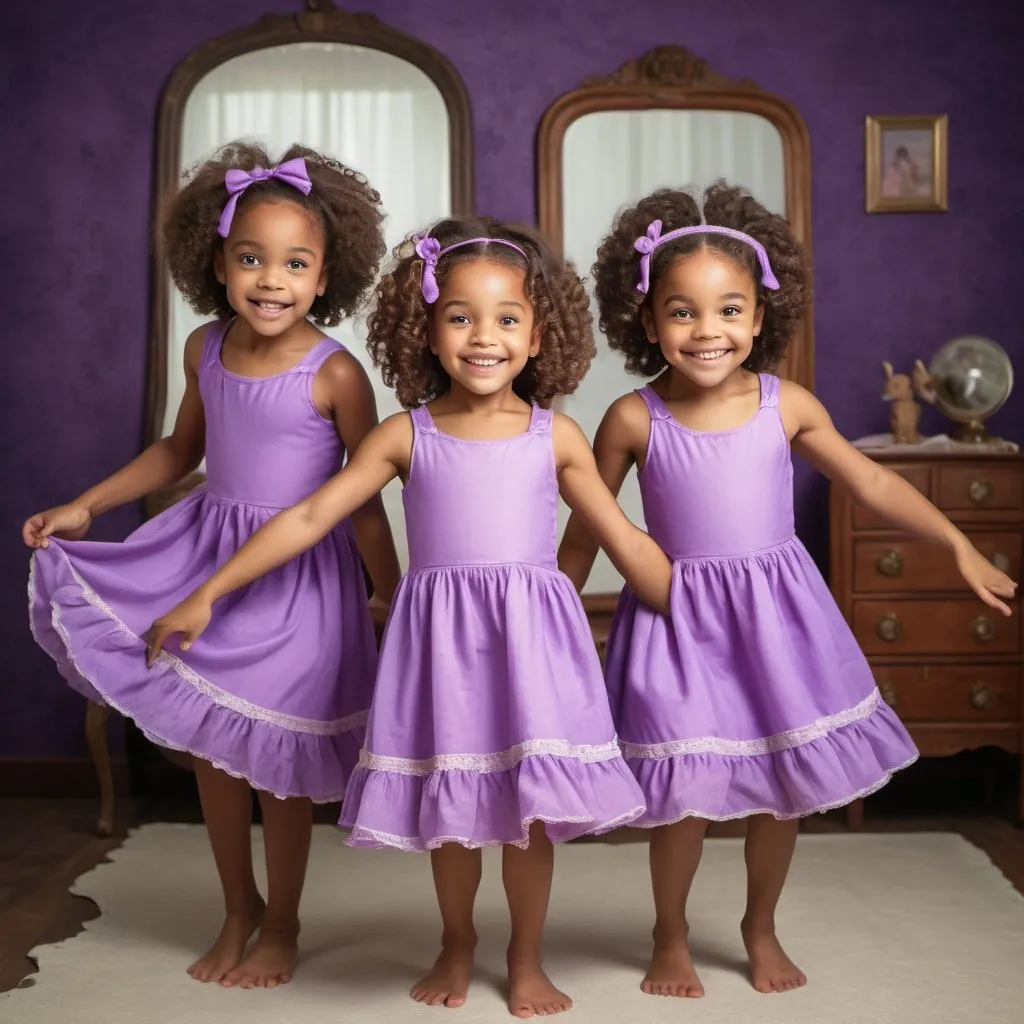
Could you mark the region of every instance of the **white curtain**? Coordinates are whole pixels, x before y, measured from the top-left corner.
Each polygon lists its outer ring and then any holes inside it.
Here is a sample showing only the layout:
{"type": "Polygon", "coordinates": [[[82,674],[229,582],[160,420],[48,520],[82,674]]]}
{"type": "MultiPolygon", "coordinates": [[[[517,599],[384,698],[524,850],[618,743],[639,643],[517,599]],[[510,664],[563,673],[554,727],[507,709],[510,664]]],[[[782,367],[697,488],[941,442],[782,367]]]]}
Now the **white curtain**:
{"type": "MultiPolygon", "coordinates": [[[[602,238],[609,230],[617,211],[659,187],[706,186],[719,177],[745,187],[772,211],[785,214],[785,169],[781,135],[767,119],[740,112],[654,110],[597,112],[577,119],[567,129],[563,149],[563,233],[565,254],[588,276],[602,238]]],[[[626,374],[622,357],[608,349],[603,337],[597,337],[598,356],[578,392],[559,403],[561,410],[575,418],[592,441],[607,407],[619,396],[646,383],[642,378],[626,374]]],[[[602,551],[586,586],[588,594],[618,591],[623,581],[602,551]]],[[[627,515],[638,525],[644,525],[638,484],[633,470],[623,485],[619,501],[627,515]]],[[[562,505],[561,526],[569,514],[562,505]]]]}
{"type": "MultiPolygon", "coordinates": [[[[276,161],[292,143],[301,143],[336,158],[364,174],[381,195],[386,214],[385,236],[389,251],[409,232],[450,213],[449,121],[443,98],[431,79],[418,68],[392,55],[362,47],[328,43],[298,43],[249,53],[224,63],[202,79],[190,94],[183,120],[181,157],[183,170],[206,158],[227,141],[245,138],[263,143],[276,161]]],[[[168,393],[163,432],[170,433],[184,387],[182,365],[184,340],[205,318],[197,317],[172,286],[168,331],[168,393]]],[[[400,409],[391,391],[384,387],[365,350],[365,323],[357,318],[330,331],[368,368],[381,419],[400,409]]],[[[383,493],[403,567],[408,563],[400,485],[396,480],[383,493]]]]}

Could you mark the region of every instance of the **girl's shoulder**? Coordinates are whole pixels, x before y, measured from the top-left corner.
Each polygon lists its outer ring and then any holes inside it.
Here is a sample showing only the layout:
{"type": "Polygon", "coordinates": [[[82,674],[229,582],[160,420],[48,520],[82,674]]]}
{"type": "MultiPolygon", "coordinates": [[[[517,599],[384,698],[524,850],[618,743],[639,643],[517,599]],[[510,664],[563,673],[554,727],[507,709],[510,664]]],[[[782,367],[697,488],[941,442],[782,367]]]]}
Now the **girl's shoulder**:
{"type": "Polygon", "coordinates": [[[217,319],[206,322],[194,329],[186,339],[184,347],[184,358],[186,367],[196,372],[218,358],[221,345],[231,321],[217,319]]]}
{"type": "Polygon", "coordinates": [[[646,448],[653,419],[657,418],[659,405],[651,397],[650,386],[621,395],[609,406],[600,424],[595,441],[595,447],[608,448],[620,448],[624,450],[640,450],[646,448]]]}

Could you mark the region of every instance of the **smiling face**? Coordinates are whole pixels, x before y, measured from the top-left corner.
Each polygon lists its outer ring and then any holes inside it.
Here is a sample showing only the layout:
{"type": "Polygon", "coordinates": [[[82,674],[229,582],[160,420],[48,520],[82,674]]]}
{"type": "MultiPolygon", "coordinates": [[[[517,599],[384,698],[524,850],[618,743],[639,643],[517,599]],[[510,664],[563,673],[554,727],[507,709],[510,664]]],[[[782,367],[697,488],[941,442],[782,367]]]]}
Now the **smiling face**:
{"type": "Polygon", "coordinates": [[[323,295],[326,288],[323,228],[312,213],[296,203],[285,201],[263,201],[240,209],[234,218],[229,236],[215,257],[215,270],[218,281],[225,286],[230,305],[255,333],[267,337],[279,336],[305,319],[317,296],[323,295]]]}
{"type": "Polygon", "coordinates": [[[760,334],[764,313],[764,305],[757,302],[756,285],[749,271],[728,256],[709,249],[702,249],[678,259],[659,276],[642,311],[643,324],[649,339],[658,345],[670,366],[701,387],[715,387],[740,368],[751,354],[755,337],[760,334]]]}
{"type": "Polygon", "coordinates": [[[509,387],[539,350],[539,334],[534,331],[534,311],[524,289],[525,275],[522,269],[480,257],[457,262],[444,277],[439,296],[432,308],[430,346],[454,384],[478,396],[491,395],[509,387]]]}

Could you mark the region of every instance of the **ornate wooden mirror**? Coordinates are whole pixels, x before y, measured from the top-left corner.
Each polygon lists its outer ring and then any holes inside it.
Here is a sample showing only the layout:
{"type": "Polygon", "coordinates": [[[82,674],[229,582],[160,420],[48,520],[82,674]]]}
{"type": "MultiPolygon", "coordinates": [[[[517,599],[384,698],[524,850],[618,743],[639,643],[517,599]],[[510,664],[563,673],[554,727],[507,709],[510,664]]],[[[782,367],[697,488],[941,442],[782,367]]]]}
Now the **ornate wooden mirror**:
{"type": "MultiPolygon", "coordinates": [[[[398,243],[406,232],[441,216],[473,212],[472,113],[464,82],[449,61],[429,45],[385,25],[372,14],[345,12],[326,0],[307,0],[307,11],[292,15],[273,14],[202,45],[177,67],[166,86],[159,107],[155,209],[157,214],[179,185],[183,171],[235,137],[256,137],[276,155],[296,141],[328,153],[364,173],[379,192],[388,217],[384,228],[389,249],[398,243]]],[[[154,238],[153,281],[147,408],[148,444],[171,432],[183,389],[183,342],[202,319],[193,314],[170,282],[162,239],[154,238]]],[[[355,319],[330,332],[368,364],[363,323],[355,319]]],[[[397,540],[405,536],[399,486],[383,493],[397,540]]],[[[400,408],[375,371],[371,375],[381,417],[400,408]]],[[[150,502],[150,513],[165,506],[198,483],[198,476],[150,502]]]]}
{"type": "MultiPolygon", "coordinates": [[[[661,186],[704,186],[719,177],[748,188],[766,207],[786,216],[797,236],[810,252],[810,146],[806,125],[793,105],[746,80],[734,81],[717,73],[683,46],[661,46],[607,76],[589,78],[577,89],[558,98],[545,113],[538,131],[538,223],[548,239],[586,274],[618,208],[661,186]]],[[[622,360],[599,342],[597,360],[579,390],[560,404],[592,438],[603,414],[614,399],[641,384],[641,379],[626,374],[622,360]]],[[[802,329],[792,343],[779,373],[810,388],[813,383],[813,311],[808,307],[802,329]]],[[[585,590],[596,597],[619,589],[622,579],[602,552],[585,590]]],[[[631,474],[621,492],[622,506],[635,523],[644,522],[635,474],[631,474]]],[[[602,605],[602,600],[589,600],[591,609],[602,605]]]]}

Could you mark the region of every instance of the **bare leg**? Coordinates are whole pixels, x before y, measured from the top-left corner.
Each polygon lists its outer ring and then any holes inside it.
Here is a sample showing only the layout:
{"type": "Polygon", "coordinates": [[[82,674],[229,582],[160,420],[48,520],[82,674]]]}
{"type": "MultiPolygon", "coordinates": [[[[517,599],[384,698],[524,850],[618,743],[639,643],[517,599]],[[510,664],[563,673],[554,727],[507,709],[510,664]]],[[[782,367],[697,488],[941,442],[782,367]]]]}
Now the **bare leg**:
{"type": "Polygon", "coordinates": [[[759,992],[767,993],[788,991],[806,985],[806,977],[787,956],[776,937],[775,912],[791,863],[799,828],[799,820],[780,821],[768,815],[758,815],[749,819],[745,847],[748,882],[747,906],[741,927],[750,962],[752,983],[759,992]]]}
{"type": "Polygon", "coordinates": [[[222,984],[226,986],[238,985],[243,988],[274,988],[291,980],[298,951],[299,919],[298,912],[308,863],[312,828],[312,802],[306,798],[279,799],[266,792],[259,792],[263,821],[268,883],[268,901],[260,931],[249,955],[225,976],[222,984]]]}
{"type": "Polygon", "coordinates": [[[88,746],[96,770],[100,791],[100,812],[97,824],[98,835],[111,836],[113,829],[115,794],[108,739],[108,721],[111,709],[108,705],[95,703],[90,701],[87,706],[86,715],[86,734],[88,746]]]}
{"type": "Polygon", "coordinates": [[[411,988],[410,995],[416,1001],[432,1006],[460,1007],[466,1002],[473,964],[477,938],[473,921],[474,904],[482,873],[481,850],[470,850],[451,842],[431,852],[431,863],[443,928],[441,951],[431,970],[411,988]]]}
{"type": "Polygon", "coordinates": [[[250,936],[259,924],[264,907],[253,873],[251,849],[252,794],[248,783],[227,774],[206,761],[195,757],[194,766],[204,817],[225,899],[225,922],[211,950],[189,967],[188,972],[194,979],[204,982],[219,982],[241,959],[250,936]]]}
{"type": "Polygon", "coordinates": [[[650,966],[641,986],[646,994],[681,997],[703,997],[705,991],[692,962],[688,941],[689,928],[686,918],[686,905],[691,886],[701,858],[708,821],[693,817],[653,829],[650,842],[650,865],[656,917],[653,935],[654,947],[650,966]]]}
{"type": "Polygon", "coordinates": [[[530,828],[528,849],[522,850],[508,845],[503,848],[503,880],[511,916],[511,937],[508,949],[508,965],[510,988],[509,1010],[515,1016],[521,1018],[558,1013],[572,1008],[572,1000],[554,986],[543,970],[543,931],[548,908],[553,869],[553,847],[547,836],[542,822],[534,822],[530,828]]]}

